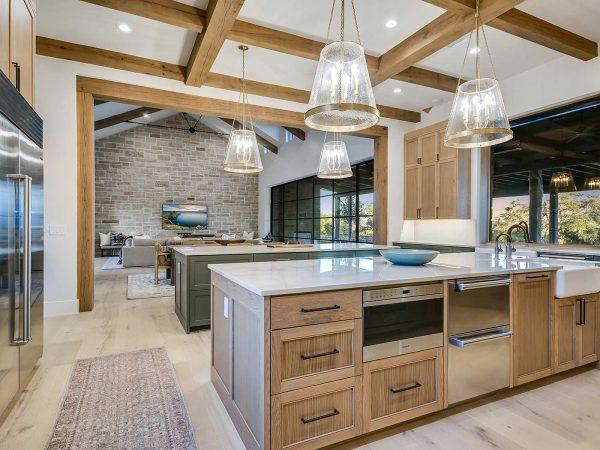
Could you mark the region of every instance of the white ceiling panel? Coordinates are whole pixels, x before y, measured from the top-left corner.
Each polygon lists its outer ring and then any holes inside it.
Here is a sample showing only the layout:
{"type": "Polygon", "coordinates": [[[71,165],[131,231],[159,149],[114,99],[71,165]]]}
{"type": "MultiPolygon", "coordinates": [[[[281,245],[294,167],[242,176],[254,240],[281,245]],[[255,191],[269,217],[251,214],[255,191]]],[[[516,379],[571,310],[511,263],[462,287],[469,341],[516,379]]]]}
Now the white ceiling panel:
{"type": "MultiPolygon", "coordinates": [[[[368,52],[378,55],[385,52],[442,14],[444,10],[420,0],[355,0],[358,23],[362,41],[368,52]],[[385,24],[390,18],[399,22],[395,28],[386,28],[385,24]]],[[[240,18],[251,22],[319,40],[326,40],[332,0],[246,0],[240,13],[240,18]]],[[[346,19],[345,28],[347,37],[352,40],[357,39],[349,0],[346,4],[346,19]]],[[[336,40],[339,35],[339,9],[340,1],[338,0],[331,27],[330,40],[336,40]]]]}
{"type": "Polygon", "coordinates": [[[396,80],[388,79],[374,88],[374,92],[377,102],[384,105],[418,111],[439,103],[443,103],[452,99],[453,94],[451,93],[396,80]],[[393,91],[398,88],[403,89],[399,94],[393,91]]]}
{"type": "Polygon", "coordinates": [[[527,0],[517,7],[523,11],[592,40],[596,42],[600,42],[600,0],[527,0]]]}

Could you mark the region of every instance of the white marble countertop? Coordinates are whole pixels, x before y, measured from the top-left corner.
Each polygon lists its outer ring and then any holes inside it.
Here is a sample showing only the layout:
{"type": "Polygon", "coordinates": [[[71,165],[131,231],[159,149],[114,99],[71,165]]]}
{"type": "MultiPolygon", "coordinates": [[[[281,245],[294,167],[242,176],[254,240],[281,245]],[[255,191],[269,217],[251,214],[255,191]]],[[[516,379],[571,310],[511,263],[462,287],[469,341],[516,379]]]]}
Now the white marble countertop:
{"type": "MultiPolygon", "coordinates": [[[[513,243],[518,250],[529,250],[543,253],[545,252],[557,254],[573,255],[592,256],[600,256],[600,248],[596,247],[581,246],[555,245],[539,243],[513,243]]],[[[477,245],[477,248],[493,248],[495,244],[491,243],[477,245]]]]}
{"type": "Polygon", "coordinates": [[[363,243],[322,243],[320,244],[315,244],[311,247],[289,248],[282,248],[268,247],[265,245],[243,245],[221,246],[205,245],[195,246],[175,245],[170,247],[176,252],[186,256],[234,255],[239,254],[270,253],[297,253],[316,252],[366,250],[375,250],[389,248],[388,246],[363,243]]]}
{"type": "Polygon", "coordinates": [[[493,255],[470,253],[453,253],[440,255],[427,265],[415,267],[393,265],[381,257],[345,258],[330,259],[226,264],[208,264],[210,269],[237,284],[261,296],[268,296],[377,286],[394,285],[405,283],[424,282],[448,279],[532,272],[547,270],[559,270],[563,265],[559,262],[536,262],[529,260],[494,260],[493,255]]]}

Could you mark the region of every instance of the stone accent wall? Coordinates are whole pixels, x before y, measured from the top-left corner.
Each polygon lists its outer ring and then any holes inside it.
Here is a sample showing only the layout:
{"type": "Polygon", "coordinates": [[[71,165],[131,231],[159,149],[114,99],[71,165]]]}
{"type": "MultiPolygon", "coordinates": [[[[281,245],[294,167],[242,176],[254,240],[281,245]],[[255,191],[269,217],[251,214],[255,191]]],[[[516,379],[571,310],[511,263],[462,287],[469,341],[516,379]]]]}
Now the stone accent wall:
{"type": "MultiPolygon", "coordinates": [[[[161,205],[166,202],[199,204],[208,206],[208,233],[240,233],[244,231],[258,231],[258,175],[231,174],[222,169],[228,138],[217,134],[199,133],[192,134],[185,130],[166,129],[145,125],[95,141],[95,204],[96,240],[99,232],[143,233],[152,236],[174,236],[176,231],[162,230],[161,217],[161,205]]],[[[188,128],[182,115],[178,114],[154,124],[173,127],[188,128]]],[[[197,130],[213,131],[199,123],[197,130]]]]}

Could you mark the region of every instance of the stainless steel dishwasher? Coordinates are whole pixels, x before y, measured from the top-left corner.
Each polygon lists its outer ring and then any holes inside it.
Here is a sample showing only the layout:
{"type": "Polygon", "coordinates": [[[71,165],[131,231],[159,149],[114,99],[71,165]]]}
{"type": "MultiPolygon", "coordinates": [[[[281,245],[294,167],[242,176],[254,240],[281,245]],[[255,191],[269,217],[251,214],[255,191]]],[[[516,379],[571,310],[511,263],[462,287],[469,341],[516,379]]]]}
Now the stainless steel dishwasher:
{"type": "Polygon", "coordinates": [[[448,325],[449,344],[448,349],[448,403],[453,404],[504,388],[508,387],[510,382],[510,338],[512,333],[510,329],[510,276],[453,280],[449,285],[448,325]]]}

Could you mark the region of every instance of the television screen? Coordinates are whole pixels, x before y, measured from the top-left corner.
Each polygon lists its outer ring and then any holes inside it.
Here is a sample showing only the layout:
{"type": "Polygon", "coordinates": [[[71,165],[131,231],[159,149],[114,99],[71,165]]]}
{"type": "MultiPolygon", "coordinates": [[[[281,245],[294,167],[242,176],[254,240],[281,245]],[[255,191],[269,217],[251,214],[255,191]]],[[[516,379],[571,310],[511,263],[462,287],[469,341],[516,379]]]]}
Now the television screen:
{"type": "Polygon", "coordinates": [[[169,204],[171,203],[162,205],[162,228],[168,230],[206,229],[208,225],[208,210],[206,206],[187,204],[169,204]]]}

